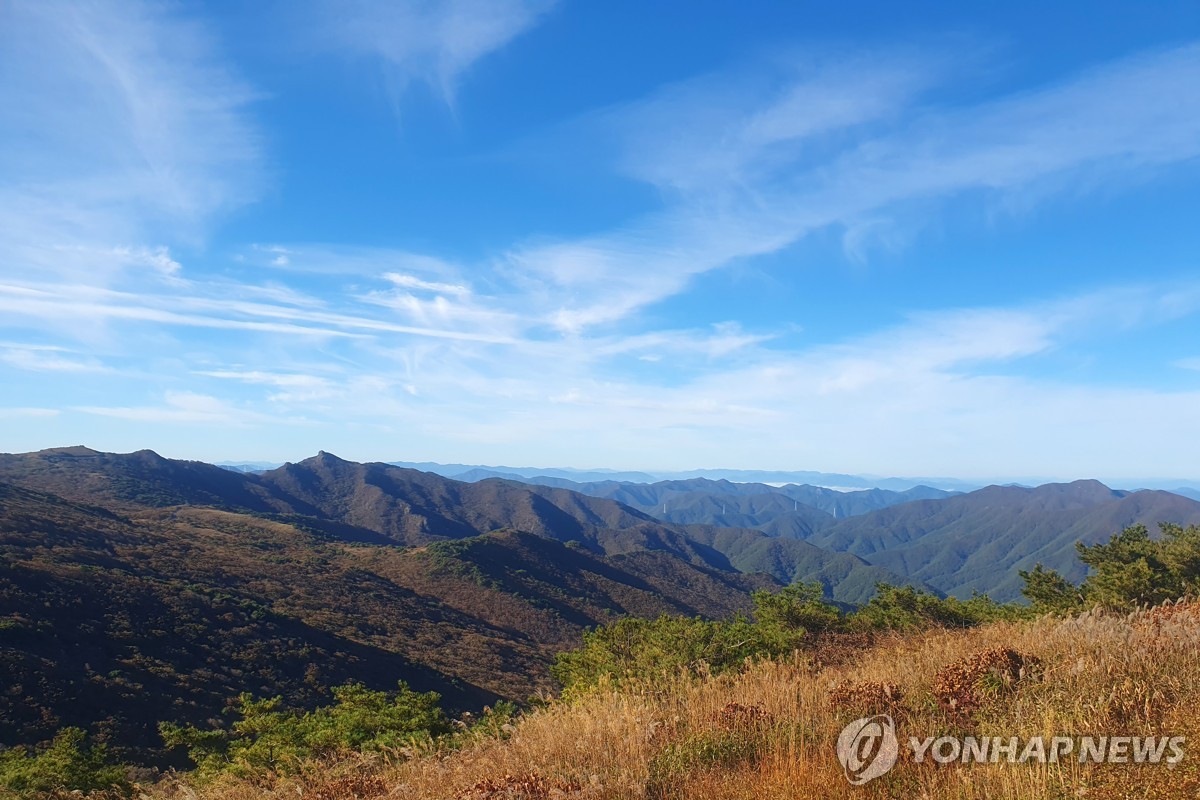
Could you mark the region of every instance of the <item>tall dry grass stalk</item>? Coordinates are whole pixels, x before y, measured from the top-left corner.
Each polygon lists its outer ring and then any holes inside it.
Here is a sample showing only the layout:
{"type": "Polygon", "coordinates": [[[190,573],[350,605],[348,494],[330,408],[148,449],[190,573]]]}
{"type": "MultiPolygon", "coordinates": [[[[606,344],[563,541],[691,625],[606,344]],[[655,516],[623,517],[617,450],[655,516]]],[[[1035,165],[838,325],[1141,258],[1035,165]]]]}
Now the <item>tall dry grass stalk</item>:
{"type": "MultiPolygon", "coordinates": [[[[406,800],[491,800],[525,798],[710,798],[714,800],[801,800],[907,798],[914,800],[1040,800],[1054,798],[1196,800],[1200,786],[1200,603],[1167,605],[1122,617],[1092,613],[1069,619],[995,624],[967,631],[937,631],[885,639],[830,667],[802,654],[789,661],[751,664],[739,675],[679,679],[667,686],[603,686],[577,702],[553,704],[526,715],[508,740],[479,740],[458,750],[430,753],[397,765],[368,762],[316,765],[310,776],[255,786],[234,781],[202,788],[160,787],[153,796],[175,800],[248,800],[252,798],[402,798],[406,800]],[[831,705],[831,689],[873,683],[887,686],[901,737],[946,733],[1029,737],[1065,735],[1183,735],[1194,752],[1172,769],[1163,764],[1081,765],[1071,758],[1057,764],[938,765],[903,759],[886,775],[860,788],[848,784],[835,754],[835,740],[844,723],[871,710],[831,705]],[[993,648],[1007,648],[1029,657],[1038,670],[1015,681],[985,684],[983,706],[965,716],[937,698],[937,676],[946,666],[993,648]]],[[[867,688],[852,696],[865,698],[878,689],[867,688]]]]}

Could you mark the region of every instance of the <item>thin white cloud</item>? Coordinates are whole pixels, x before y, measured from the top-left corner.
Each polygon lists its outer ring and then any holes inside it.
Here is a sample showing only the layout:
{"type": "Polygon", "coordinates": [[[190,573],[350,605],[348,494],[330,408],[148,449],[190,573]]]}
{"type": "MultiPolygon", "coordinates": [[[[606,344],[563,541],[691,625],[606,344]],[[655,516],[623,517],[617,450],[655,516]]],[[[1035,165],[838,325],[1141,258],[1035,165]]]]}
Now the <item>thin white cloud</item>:
{"type": "Polygon", "coordinates": [[[512,342],[507,336],[486,331],[459,330],[399,324],[381,318],[258,302],[248,302],[227,298],[211,298],[192,295],[145,295],[101,289],[85,285],[45,285],[36,287],[0,284],[0,311],[52,323],[116,320],[159,323],[172,326],[251,331],[312,337],[366,337],[372,334],[398,334],[443,339],[501,344],[512,342]]]}
{"type": "Polygon", "coordinates": [[[61,412],[59,409],[51,408],[19,407],[0,407],[0,418],[51,418],[59,416],[61,412]]]}
{"type": "MultiPolygon", "coordinates": [[[[335,329],[303,325],[181,313],[138,304],[125,305],[102,301],[94,298],[62,298],[50,292],[42,292],[32,295],[19,291],[20,287],[0,286],[0,309],[14,317],[26,318],[58,327],[60,331],[79,332],[63,326],[74,325],[85,331],[85,323],[116,321],[156,323],[171,326],[250,331],[271,334],[284,334],[311,337],[351,337],[361,335],[335,329]]],[[[154,299],[131,297],[133,301],[154,299]]]]}
{"type": "Polygon", "coordinates": [[[256,370],[223,369],[219,370],[194,370],[193,374],[202,376],[235,381],[253,385],[263,385],[272,387],[277,390],[267,396],[267,400],[275,404],[293,407],[311,407],[317,403],[342,396],[342,389],[331,379],[323,376],[296,372],[285,373],[256,370]]]}
{"type": "Polygon", "coordinates": [[[713,330],[672,330],[618,337],[605,337],[592,340],[590,351],[601,356],[612,356],[631,353],[640,353],[640,357],[649,360],[661,360],[663,355],[700,354],[711,359],[725,357],[776,338],[776,334],[752,334],[744,332],[738,322],[724,322],[713,326],[713,330]]]}
{"type": "Polygon", "coordinates": [[[28,343],[12,341],[0,341],[0,348],[5,350],[14,349],[29,351],[62,353],[71,351],[67,347],[59,345],[55,345],[28,343]]]}
{"type": "MultiPolygon", "coordinates": [[[[1185,410],[1200,398],[1200,393],[1070,383],[1025,377],[1017,362],[1065,347],[1110,318],[1114,307],[1131,307],[1136,326],[1151,324],[1164,298],[1177,294],[1176,287],[1139,287],[1011,308],[979,308],[916,315],[907,324],[836,344],[788,352],[760,351],[743,364],[723,365],[680,383],[578,381],[557,372],[545,378],[542,386],[565,385],[534,418],[521,415],[518,403],[498,404],[491,413],[503,415],[508,444],[533,436],[567,459],[571,448],[585,448],[591,458],[627,464],[620,453],[656,453],[658,461],[633,466],[682,467],[733,463],[784,468],[820,464],[823,469],[861,470],[864,463],[911,474],[980,470],[979,463],[1018,475],[1037,467],[1058,475],[1092,474],[1101,463],[1118,470],[1110,455],[1170,439],[1169,429],[1200,436],[1200,419],[1185,410]],[[582,431],[606,430],[603,441],[586,441],[582,431]],[[554,431],[551,445],[539,431],[554,431]]],[[[1155,449],[1158,469],[1185,475],[1186,456],[1155,449]]],[[[479,425],[470,425],[464,435],[480,435],[479,425]]]]}
{"type": "Polygon", "coordinates": [[[429,281],[407,274],[391,272],[385,273],[383,277],[398,288],[457,296],[462,296],[470,293],[470,289],[466,285],[429,281]]]}
{"type": "Polygon", "coordinates": [[[288,245],[276,244],[254,244],[234,256],[235,262],[259,269],[270,269],[282,274],[294,274],[324,276],[357,276],[376,279],[391,273],[411,275],[421,280],[430,282],[463,285],[460,267],[445,260],[426,254],[390,248],[316,243],[293,243],[288,245]]]}
{"type": "Polygon", "coordinates": [[[28,371],[41,372],[90,373],[112,372],[112,369],[94,358],[79,359],[63,355],[65,348],[54,348],[42,346],[7,346],[0,343],[0,364],[28,371]]]}
{"type": "Polygon", "coordinates": [[[529,29],[555,4],[553,0],[315,0],[311,5],[314,23],[310,36],[313,45],[376,58],[384,64],[397,95],[415,81],[426,84],[452,105],[458,83],[476,62],[498,50],[529,29]]]}
{"type": "Polygon", "coordinates": [[[256,384],[263,384],[280,387],[295,388],[323,388],[330,385],[330,381],[323,377],[304,374],[290,373],[277,373],[254,370],[247,371],[229,370],[196,370],[195,374],[211,377],[235,380],[256,384]]]}
{"type": "Polygon", "coordinates": [[[280,305],[297,307],[318,308],[327,307],[327,300],[307,292],[298,290],[279,283],[256,284],[218,279],[208,280],[203,287],[193,286],[193,291],[202,289],[209,294],[255,300],[261,300],[280,305]]]}
{"type": "Polygon", "coordinates": [[[0,192],[0,253],[8,274],[88,276],[96,281],[131,268],[149,269],[169,278],[179,271],[166,249],[146,246],[141,242],[200,235],[213,216],[255,198],[260,184],[258,136],[244,114],[253,93],[223,65],[213,40],[201,24],[173,8],[147,2],[76,2],[50,3],[17,0],[0,5],[0,87],[6,100],[0,106],[0,172],[7,178],[0,192]]]}
{"type": "Polygon", "coordinates": [[[164,394],[164,404],[160,406],[120,407],[84,406],[74,409],[85,413],[140,422],[230,425],[241,426],[268,421],[272,419],[266,415],[237,408],[216,397],[188,391],[169,391],[164,394]]]}
{"type": "Polygon", "coordinates": [[[710,190],[715,186],[753,186],[800,159],[847,145],[847,138],[859,130],[900,116],[926,91],[943,79],[948,60],[930,54],[893,50],[868,53],[829,52],[819,56],[792,55],[754,63],[752,68],[715,74],[669,86],[650,97],[603,114],[595,124],[620,143],[619,165],[631,177],[685,193],[710,190]]]}
{"type": "Polygon", "coordinates": [[[814,231],[836,225],[857,231],[852,250],[863,253],[866,222],[883,231],[889,217],[907,206],[952,198],[967,192],[1046,193],[1069,175],[1073,186],[1101,184],[1200,156],[1200,96],[1189,88],[1200,84],[1200,46],[1187,46],[1126,59],[1048,87],[981,104],[947,110],[908,109],[882,131],[867,123],[882,115],[899,116],[901,107],[884,101],[897,82],[915,91],[926,84],[930,70],[913,69],[907,56],[898,68],[884,60],[862,64],[849,75],[821,71],[796,77],[792,85],[765,97],[753,92],[728,109],[729,88],[721,84],[713,97],[706,83],[615,111],[605,123],[630,130],[624,162],[637,177],[676,189],[664,210],[607,233],[561,242],[537,242],[512,249],[507,263],[518,277],[540,286],[548,323],[567,333],[614,321],[684,290],[693,276],[748,258],[779,251],[814,231]],[[825,97],[832,102],[808,108],[794,97],[825,97]],[[813,137],[841,130],[843,136],[809,146],[813,137]],[[695,122],[716,113],[723,119],[709,128],[695,122]],[[751,136],[763,119],[771,120],[765,131],[751,136]],[[861,96],[853,94],[855,82],[868,87],[861,96]],[[681,156],[671,155],[677,140],[681,156]]]}

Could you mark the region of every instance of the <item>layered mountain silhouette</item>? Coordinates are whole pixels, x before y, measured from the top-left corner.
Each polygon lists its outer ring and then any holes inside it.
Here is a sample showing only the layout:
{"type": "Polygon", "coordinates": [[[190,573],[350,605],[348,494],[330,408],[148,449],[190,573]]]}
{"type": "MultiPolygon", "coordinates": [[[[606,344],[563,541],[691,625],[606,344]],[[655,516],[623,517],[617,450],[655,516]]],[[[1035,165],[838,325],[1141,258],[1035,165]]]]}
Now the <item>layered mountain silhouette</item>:
{"type": "MultiPolygon", "coordinates": [[[[0,455],[0,478],[73,500],[121,509],[183,505],[200,505],[273,516],[342,541],[416,546],[509,528],[574,543],[602,556],[645,550],[668,553],[694,566],[727,571],[766,572],[779,581],[820,580],[838,601],[863,602],[876,581],[898,582],[901,577],[852,555],[821,553],[810,545],[790,544],[790,573],[746,562],[742,546],[735,551],[744,565],[740,570],[732,564],[729,554],[701,541],[712,536],[663,522],[615,500],[594,497],[559,488],[494,479],[470,484],[423,472],[380,463],[359,464],[325,453],[257,475],[237,472],[202,463],[166,459],[148,450],[129,454],[106,454],[83,448],[64,448],[17,455],[0,455]],[[830,577],[854,575],[852,585],[830,577]]],[[[745,532],[740,540],[763,538],[761,533],[745,532]]]]}
{"type": "Polygon", "coordinates": [[[492,478],[469,483],[387,464],[349,462],[327,453],[258,474],[163,458],[149,450],[117,455],[73,446],[0,457],[0,668],[9,690],[0,697],[0,744],[38,741],[64,725],[99,726],[144,758],[156,745],[155,723],[163,718],[201,723],[216,716],[229,698],[246,691],[308,706],[328,698],[329,688],[350,680],[385,689],[402,679],[419,690],[439,690],[450,708],[472,708],[501,697],[519,700],[552,687],[546,668],[555,653],[578,644],[583,629],[629,615],[679,614],[719,619],[750,610],[750,592],[797,580],[820,581],[834,600],[852,605],[869,599],[877,582],[906,583],[964,596],[980,590],[1002,600],[1019,596],[1018,570],[1042,562],[1077,580],[1083,573],[1073,543],[1100,541],[1132,523],[1200,522],[1200,503],[1165,491],[1116,492],[1092,480],[1030,488],[995,486],[960,495],[926,487],[841,493],[815,486],[744,484],[703,478],[647,484],[492,478]]]}
{"type": "Polygon", "coordinates": [[[824,548],[853,553],[879,565],[926,582],[946,593],[968,598],[976,590],[1003,601],[1018,599],[1022,584],[1017,572],[1040,563],[1058,570],[1075,582],[1086,574],[1077,557],[1075,542],[1097,543],[1130,525],[1145,524],[1154,532],[1162,521],[1186,524],[1200,523],[1200,502],[1158,489],[1129,492],[1110,489],[1098,481],[1084,480],[1064,484],[1047,484],[1036,488],[993,486],[955,497],[902,504],[841,521],[811,536],[808,541],[824,548]]]}
{"type": "Polygon", "coordinates": [[[944,477],[885,477],[811,471],[728,469],[697,469],[678,472],[626,472],[614,470],[592,470],[451,464],[424,462],[392,461],[392,465],[432,472],[464,481],[475,481],[493,477],[517,480],[534,481],[547,478],[568,480],[581,483],[614,481],[618,482],[651,483],[658,481],[684,481],[694,479],[734,482],[740,484],[763,484],[781,486],[786,484],[834,487],[849,491],[867,490],[876,488],[899,491],[925,486],[956,491],[967,491],[979,488],[983,484],[944,477]]]}
{"type": "MultiPolygon", "coordinates": [[[[837,519],[920,499],[938,499],[953,496],[959,493],[921,486],[901,491],[882,489],[839,491],[818,486],[790,484],[776,486],[759,483],[737,483],[722,479],[695,478],[644,483],[610,480],[582,483],[558,477],[546,476],[521,477],[510,474],[506,479],[567,489],[591,496],[612,499],[664,521],[685,524],[706,524],[727,527],[757,528],[775,534],[803,537],[833,525],[837,519]]],[[[458,476],[460,480],[480,481],[499,476],[484,470],[473,470],[458,476]]]]}
{"type": "Polygon", "coordinates": [[[677,614],[721,618],[750,610],[750,592],[801,576],[826,581],[840,600],[864,599],[876,581],[901,579],[850,554],[827,552],[800,540],[783,541],[766,575],[754,560],[753,541],[771,539],[761,532],[666,524],[615,501],[554,488],[494,480],[471,484],[382,464],[355,464],[326,453],[258,475],[161,457],[150,451],[114,455],[78,447],[0,457],[0,671],[10,689],[0,700],[0,745],[42,740],[64,725],[102,726],[143,759],[158,743],[154,725],[163,718],[201,723],[217,716],[229,698],[246,691],[308,706],[328,698],[329,688],[352,679],[383,689],[402,679],[419,690],[439,690],[450,708],[477,708],[499,697],[521,700],[552,686],[546,669],[555,652],[578,645],[582,629],[629,615],[677,614]]]}
{"type": "MultiPolygon", "coordinates": [[[[700,478],[642,484],[616,481],[576,483],[561,478],[540,476],[523,479],[531,483],[559,486],[595,496],[611,498],[665,521],[758,529],[774,537],[804,540],[826,551],[851,553],[908,579],[963,598],[980,591],[1002,601],[1020,600],[1020,572],[1043,562],[1076,582],[1084,577],[1084,567],[1077,557],[1076,542],[1097,543],[1132,524],[1145,524],[1154,532],[1160,522],[1200,523],[1200,504],[1185,492],[1113,490],[1095,480],[1036,487],[990,486],[966,494],[921,486],[902,491],[882,489],[839,491],[808,485],[772,485],[700,478]]],[[[765,571],[781,578],[793,553],[780,544],[728,533],[716,539],[738,568],[765,571]]],[[[842,580],[853,582],[856,576],[848,575],[842,580]]],[[[826,580],[838,580],[827,571],[826,580]]]]}

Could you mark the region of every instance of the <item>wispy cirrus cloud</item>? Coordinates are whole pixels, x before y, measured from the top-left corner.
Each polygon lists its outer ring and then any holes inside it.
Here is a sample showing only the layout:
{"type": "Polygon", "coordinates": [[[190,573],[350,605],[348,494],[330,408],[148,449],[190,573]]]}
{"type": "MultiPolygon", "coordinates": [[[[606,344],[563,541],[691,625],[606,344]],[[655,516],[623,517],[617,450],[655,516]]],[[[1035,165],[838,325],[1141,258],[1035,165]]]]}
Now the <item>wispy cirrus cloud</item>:
{"type": "Polygon", "coordinates": [[[291,388],[323,388],[329,386],[330,382],[327,378],[305,374],[291,373],[266,372],[258,370],[245,371],[227,369],[223,370],[197,370],[196,374],[219,378],[243,381],[249,383],[291,388]]]}
{"type": "Polygon", "coordinates": [[[0,363],[26,371],[72,373],[101,373],[114,371],[109,367],[93,357],[80,358],[72,356],[67,348],[48,346],[9,345],[0,343],[0,363]]]}
{"type": "MultiPolygon", "coordinates": [[[[0,284],[0,311],[50,325],[70,322],[84,330],[87,324],[112,320],[133,323],[157,323],[174,327],[234,330],[313,337],[367,338],[372,335],[400,335],[502,344],[511,340],[501,332],[452,327],[435,327],[399,323],[382,315],[368,315],[347,310],[333,311],[267,302],[239,300],[235,285],[223,284],[220,288],[234,291],[230,294],[207,295],[195,292],[154,294],[118,291],[85,284],[30,284],[0,284]]],[[[431,306],[436,313],[439,304],[434,302],[431,306]]],[[[454,316],[448,312],[439,316],[454,316]]]]}
{"type": "Polygon", "coordinates": [[[220,369],[216,370],[195,370],[194,374],[207,377],[240,382],[248,384],[272,387],[274,391],[267,396],[268,401],[277,405],[297,406],[308,405],[340,396],[341,391],[333,378],[325,376],[295,372],[271,372],[260,370],[220,369]]]}
{"type": "MultiPolygon", "coordinates": [[[[576,125],[599,129],[601,136],[616,143],[616,164],[627,176],[687,195],[720,187],[752,187],[776,177],[779,172],[854,144],[858,137],[878,131],[881,123],[901,120],[927,92],[944,82],[952,61],[949,54],[903,48],[868,52],[827,51],[810,54],[793,52],[668,86],[649,97],[587,117],[576,125]]],[[[956,59],[955,69],[963,70],[962,59],[956,59]]]]}
{"type": "Polygon", "coordinates": [[[122,419],[140,422],[245,426],[255,422],[263,422],[268,419],[265,415],[236,407],[216,397],[189,391],[171,390],[164,393],[162,405],[133,407],[81,406],[74,410],[88,414],[122,419]]]}
{"type": "Polygon", "coordinates": [[[453,104],[458,83],[474,64],[528,30],[555,4],[554,0],[349,0],[315,0],[308,5],[313,24],[310,38],[313,45],[377,59],[392,82],[394,94],[401,95],[412,83],[424,83],[436,92],[449,104],[453,104]]]}
{"type": "Polygon", "coordinates": [[[0,418],[53,418],[58,416],[62,413],[59,409],[53,408],[15,407],[0,407],[0,418]]]}
{"type": "Polygon", "coordinates": [[[910,206],[943,202],[975,191],[999,199],[1023,193],[1044,195],[1069,176],[1072,188],[1103,185],[1200,156],[1200,96],[1188,88],[1200,82],[1200,46],[1193,45],[1130,57],[1039,89],[967,105],[942,108],[917,101],[928,87],[951,79],[939,65],[910,55],[845,61],[852,66],[787,72],[767,91],[723,76],[688,84],[584,122],[623,137],[617,163],[633,177],[669,189],[662,210],[614,230],[576,239],[532,243],[514,248],[508,255],[510,268],[541,289],[549,324],[568,333],[616,321],[685,290],[693,276],[745,259],[777,252],[817,231],[837,225],[847,232],[847,246],[860,254],[876,231],[889,236],[889,219],[910,206]]]}
{"type": "MultiPolygon", "coordinates": [[[[505,429],[511,443],[550,429],[564,459],[573,448],[606,449],[615,456],[628,449],[659,454],[662,461],[637,465],[645,468],[742,460],[747,464],[822,463],[849,470],[866,461],[891,464],[919,475],[948,471],[969,475],[981,461],[1004,474],[1027,474],[1034,462],[1053,475],[1093,474],[1104,465],[1113,475],[1120,471],[1107,454],[1180,436],[1200,435],[1200,418],[1185,409],[1200,400],[1200,390],[1160,390],[1145,387],[1076,382],[1027,374],[1027,361],[1067,351],[1103,327],[1111,336],[1200,314],[1199,287],[1194,284],[1133,286],[1012,306],[949,309],[915,314],[907,322],[830,344],[778,350],[756,347],[675,383],[552,371],[542,383],[557,390],[535,418],[524,418],[515,407],[505,429]],[[588,440],[587,431],[605,430],[603,442],[588,440]]],[[[1187,474],[1187,458],[1157,448],[1156,465],[1164,473],[1187,474]]]]}
{"type": "Polygon", "coordinates": [[[200,236],[214,216],[255,198],[261,182],[258,135],[245,114],[254,93],[224,65],[205,26],[175,9],[148,2],[45,3],[18,0],[0,5],[0,76],[6,99],[0,106],[0,172],[6,179],[0,191],[0,254],[8,275],[85,275],[95,280],[129,271],[169,278],[179,270],[165,247],[143,243],[200,236]]]}
{"type": "Polygon", "coordinates": [[[385,273],[383,277],[399,289],[412,290],[446,295],[463,296],[470,292],[469,288],[463,284],[443,283],[425,280],[413,275],[401,273],[385,273]]]}
{"type": "MultiPolygon", "coordinates": [[[[297,420],[376,458],[389,441],[444,460],[505,460],[512,447],[535,445],[545,463],[604,463],[650,467],[811,465],[856,472],[868,461],[915,471],[952,470],[986,447],[989,472],[1023,472],[1051,433],[1060,444],[1042,471],[1083,474],[1100,428],[1128,444],[1196,435],[1195,392],[1077,384],[1023,373],[1020,366],[1097,336],[1138,330],[1198,313],[1200,287],[1155,283],[1046,300],[1031,287],[1027,302],[911,310],[906,320],[834,339],[805,339],[778,319],[737,318],[717,305],[685,322],[644,312],[691,289],[696,276],[776,253],[822,230],[842,233],[847,251],[862,258],[882,239],[902,248],[946,203],[968,197],[976,207],[1149,175],[1200,155],[1200,48],[1155,51],[1008,96],[947,102],[936,93],[955,82],[946,56],[905,50],[779,61],[770,68],[703,77],[589,116],[570,131],[616,149],[607,167],[658,192],[659,210],[587,236],[517,235],[511,247],[459,264],[451,244],[434,256],[384,247],[288,242],[244,246],[198,270],[164,245],[254,196],[259,155],[246,107],[252,94],[218,62],[202,29],[168,9],[138,5],[126,16],[101,3],[57,16],[21,2],[11,12],[49,56],[5,38],[5,68],[47,69],[35,89],[83,98],[76,108],[47,108],[24,86],[0,117],[14,122],[0,137],[19,146],[0,155],[19,178],[0,191],[0,309],[8,328],[35,328],[56,344],[0,347],[0,366],[67,383],[105,365],[88,346],[154,363],[141,395],[80,400],[65,415],[215,431],[225,424],[262,431],[297,420]],[[1110,422],[1131,407],[1141,411],[1114,433],[1110,422]]],[[[544,4],[353,3],[342,20],[325,7],[332,47],[380,60],[400,88],[423,82],[448,98],[472,66],[536,23],[544,4]]],[[[0,416],[38,416],[42,398],[32,393],[0,416]]],[[[1183,471],[1183,457],[1160,468],[1183,471]]]]}

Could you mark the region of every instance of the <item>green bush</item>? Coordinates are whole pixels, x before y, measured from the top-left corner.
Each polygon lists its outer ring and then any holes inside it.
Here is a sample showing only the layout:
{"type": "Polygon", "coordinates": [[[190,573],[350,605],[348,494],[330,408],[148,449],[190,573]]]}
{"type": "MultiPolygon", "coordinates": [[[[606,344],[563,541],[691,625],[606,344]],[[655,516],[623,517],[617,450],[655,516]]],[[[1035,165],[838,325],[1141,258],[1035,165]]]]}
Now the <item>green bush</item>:
{"type": "Polygon", "coordinates": [[[552,673],[570,694],[594,686],[607,677],[619,681],[631,679],[654,681],[673,678],[682,673],[719,672],[738,667],[749,657],[776,654],[779,643],[768,641],[760,627],[744,619],[725,622],[663,615],[654,620],[626,617],[612,624],[585,632],[582,648],[557,655],[552,673]]]}
{"type": "Polygon", "coordinates": [[[1031,612],[1027,607],[1014,604],[1000,604],[983,595],[976,595],[965,601],[952,597],[942,598],[928,592],[908,586],[900,587],[878,583],[876,595],[851,615],[848,625],[852,630],[914,630],[932,627],[969,627],[1004,619],[1016,619],[1030,616],[1031,612]]]}
{"type": "Polygon", "coordinates": [[[456,745],[483,739],[507,739],[515,729],[516,724],[520,716],[520,710],[516,704],[505,700],[499,700],[489,707],[486,707],[481,715],[474,719],[472,723],[456,738],[456,745]]]}
{"type": "Polygon", "coordinates": [[[1056,572],[1037,565],[1033,571],[1020,573],[1026,584],[1023,592],[1038,609],[1046,611],[1068,611],[1097,606],[1113,610],[1128,610],[1138,606],[1152,605],[1200,593],[1200,526],[1161,523],[1161,538],[1152,539],[1145,525],[1132,526],[1113,536],[1108,542],[1091,545],[1077,544],[1080,560],[1091,569],[1080,587],[1073,586],[1056,572]]]}
{"type": "Polygon", "coordinates": [[[792,584],[776,592],[761,589],[754,592],[752,598],[755,606],[754,617],[765,630],[783,635],[810,632],[816,633],[844,629],[845,621],[839,608],[825,601],[823,587],[819,582],[792,584]]]}
{"type": "Polygon", "coordinates": [[[115,789],[125,791],[129,789],[125,767],[110,764],[104,745],[89,743],[85,732],[78,728],[64,728],[48,745],[35,749],[17,748],[0,751],[0,787],[18,797],[38,797],[54,791],[89,791],[115,789]]]}
{"type": "Polygon", "coordinates": [[[1040,613],[1069,612],[1077,609],[1082,605],[1083,597],[1079,590],[1054,570],[1048,570],[1039,562],[1032,571],[1020,571],[1020,575],[1024,582],[1022,593],[1030,602],[1033,609],[1040,613]]]}
{"type": "Polygon", "coordinates": [[[334,688],[334,703],[306,712],[283,708],[281,698],[257,699],[243,693],[233,710],[238,718],[225,730],[206,730],[163,723],[159,729],[168,747],[185,746],[201,777],[226,772],[245,777],[267,772],[295,773],[304,762],[350,752],[375,752],[396,758],[414,746],[450,732],[450,723],[439,706],[440,696],[435,692],[417,693],[401,682],[396,692],[372,691],[356,683],[334,688]]]}
{"type": "Polygon", "coordinates": [[[966,601],[941,597],[917,589],[878,584],[876,597],[849,615],[824,600],[820,584],[795,584],[776,592],[760,590],[753,593],[755,620],[709,621],[703,619],[663,616],[653,620],[627,618],[585,633],[582,647],[559,655],[551,673],[563,685],[567,696],[594,686],[605,679],[655,681],[703,671],[719,673],[740,667],[748,658],[778,658],[805,647],[813,636],[855,631],[924,629],[932,626],[967,627],[1001,619],[1021,618],[1032,613],[1026,606],[1001,605],[980,594],[966,601]]]}

